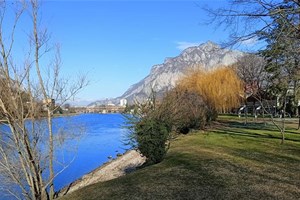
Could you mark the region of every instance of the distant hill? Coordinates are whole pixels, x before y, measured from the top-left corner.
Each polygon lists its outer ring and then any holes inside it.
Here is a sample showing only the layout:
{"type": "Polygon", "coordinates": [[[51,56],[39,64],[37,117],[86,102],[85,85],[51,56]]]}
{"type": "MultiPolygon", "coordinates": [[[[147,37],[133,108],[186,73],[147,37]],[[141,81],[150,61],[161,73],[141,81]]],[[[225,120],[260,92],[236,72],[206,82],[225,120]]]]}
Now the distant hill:
{"type": "Polygon", "coordinates": [[[239,57],[243,56],[243,52],[227,49],[222,48],[218,45],[210,41],[209,41],[198,46],[192,47],[186,49],[179,55],[175,57],[171,58],[166,58],[164,63],[153,66],[151,70],[149,75],[137,83],[133,85],[121,96],[116,98],[93,102],[88,106],[92,106],[110,103],[118,104],[121,99],[127,99],[128,103],[133,103],[134,99],[141,101],[149,97],[152,89],[159,95],[172,88],[175,86],[177,80],[181,77],[190,69],[201,66],[208,70],[221,66],[228,65],[235,63],[239,57]]]}

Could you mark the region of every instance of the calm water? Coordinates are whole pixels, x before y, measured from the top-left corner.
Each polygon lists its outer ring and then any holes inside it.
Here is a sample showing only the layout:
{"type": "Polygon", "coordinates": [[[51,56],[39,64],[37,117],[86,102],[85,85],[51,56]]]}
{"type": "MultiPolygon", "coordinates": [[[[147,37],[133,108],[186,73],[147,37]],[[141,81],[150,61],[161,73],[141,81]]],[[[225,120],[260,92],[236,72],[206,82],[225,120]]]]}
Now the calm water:
{"type": "Polygon", "coordinates": [[[75,158],[69,167],[59,175],[57,177],[55,181],[55,186],[57,190],[69,184],[80,177],[98,167],[109,160],[109,155],[115,158],[117,153],[124,153],[128,147],[124,146],[123,141],[123,137],[127,129],[122,128],[124,120],[123,116],[120,114],[83,114],[77,116],[69,117],[55,118],[54,123],[59,125],[66,124],[70,126],[75,124],[85,128],[83,135],[79,141],[75,140],[68,144],[74,145],[77,149],[76,153],[65,151],[61,154],[57,154],[61,159],[69,160],[75,158]]]}
{"type": "MultiPolygon", "coordinates": [[[[75,132],[76,134],[80,135],[80,139],[68,139],[65,143],[64,148],[56,150],[56,157],[60,160],[71,165],[56,177],[55,182],[55,189],[58,190],[98,167],[109,160],[108,156],[116,157],[117,153],[124,153],[128,147],[123,144],[123,140],[126,129],[122,128],[124,125],[124,117],[120,114],[83,114],[69,117],[62,117],[54,118],[53,121],[54,131],[58,131],[58,127],[64,127],[66,134],[75,132]],[[71,163],[68,161],[73,160],[71,163]]],[[[55,169],[60,171],[61,167],[59,162],[55,162],[55,169]]],[[[11,199],[12,197],[3,196],[0,191],[0,199],[11,199]]]]}

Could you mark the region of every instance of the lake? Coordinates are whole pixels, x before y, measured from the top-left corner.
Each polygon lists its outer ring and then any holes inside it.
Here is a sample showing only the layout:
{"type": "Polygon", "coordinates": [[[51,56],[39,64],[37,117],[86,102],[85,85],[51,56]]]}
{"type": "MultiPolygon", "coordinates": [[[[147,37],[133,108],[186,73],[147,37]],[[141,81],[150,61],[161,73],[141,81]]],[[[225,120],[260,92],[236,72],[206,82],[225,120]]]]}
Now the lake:
{"type": "MultiPolygon", "coordinates": [[[[56,156],[58,160],[71,164],[64,171],[57,176],[54,182],[55,184],[55,190],[58,190],[69,184],[108,161],[109,161],[109,156],[115,158],[118,153],[124,153],[129,147],[123,144],[125,134],[127,130],[123,128],[124,124],[124,117],[120,114],[82,114],[66,117],[57,117],[53,119],[53,127],[54,131],[57,131],[59,127],[64,127],[66,131],[66,134],[74,132],[79,132],[80,138],[66,140],[65,148],[57,149],[56,152],[56,156]],[[68,161],[73,160],[71,163],[68,161]]],[[[59,162],[54,163],[56,171],[62,168],[59,162]]],[[[0,199],[3,198],[0,191],[0,199]]],[[[3,199],[9,199],[12,197],[6,197],[3,199]]]]}
{"type": "Polygon", "coordinates": [[[77,149],[75,152],[64,152],[64,157],[58,155],[59,158],[68,160],[74,158],[74,160],[67,169],[57,176],[55,180],[55,190],[59,189],[69,184],[75,180],[81,177],[85,174],[93,170],[109,160],[109,156],[115,158],[118,153],[124,153],[128,148],[123,143],[124,134],[126,133],[126,129],[122,128],[124,125],[124,117],[120,114],[82,114],[70,117],[60,117],[53,120],[54,124],[61,125],[66,123],[70,125],[75,124],[85,129],[82,136],[79,141],[72,141],[71,144],[74,144],[77,149]]]}

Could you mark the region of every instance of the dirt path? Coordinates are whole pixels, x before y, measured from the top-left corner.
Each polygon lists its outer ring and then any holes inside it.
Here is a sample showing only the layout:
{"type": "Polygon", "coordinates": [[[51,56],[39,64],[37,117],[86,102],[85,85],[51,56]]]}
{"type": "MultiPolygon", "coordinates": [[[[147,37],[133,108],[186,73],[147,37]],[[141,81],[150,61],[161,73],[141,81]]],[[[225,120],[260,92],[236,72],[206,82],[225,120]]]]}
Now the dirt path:
{"type": "Polygon", "coordinates": [[[62,196],[66,194],[68,194],[81,188],[98,182],[102,182],[110,180],[124,175],[136,169],[136,167],[140,166],[144,163],[146,158],[141,156],[141,154],[134,150],[130,150],[123,155],[109,162],[89,173],[85,175],[80,179],[75,181],[68,186],[62,189],[58,194],[58,196],[62,196]]]}

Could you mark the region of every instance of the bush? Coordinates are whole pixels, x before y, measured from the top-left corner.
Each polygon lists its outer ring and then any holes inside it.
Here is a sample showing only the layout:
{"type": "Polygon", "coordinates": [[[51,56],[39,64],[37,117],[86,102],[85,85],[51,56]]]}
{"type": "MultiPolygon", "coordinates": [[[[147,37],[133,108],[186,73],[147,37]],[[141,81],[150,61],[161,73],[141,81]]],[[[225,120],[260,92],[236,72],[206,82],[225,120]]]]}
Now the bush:
{"type": "Polygon", "coordinates": [[[162,161],[168,149],[168,141],[170,133],[170,129],[168,125],[164,122],[154,117],[147,117],[143,119],[136,125],[135,129],[136,137],[138,145],[138,148],[145,157],[146,155],[147,164],[154,164],[158,163],[162,161]]]}
{"type": "Polygon", "coordinates": [[[199,129],[204,128],[209,118],[209,114],[208,109],[199,95],[193,92],[176,88],[166,94],[164,98],[159,102],[156,101],[155,94],[143,104],[136,104],[136,112],[132,115],[126,115],[128,125],[130,132],[126,139],[128,144],[140,150],[140,151],[146,158],[146,164],[154,164],[162,161],[168,149],[170,141],[173,136],[171,131],[175,131],[180,133],[187,134],[192,129],[199,129]]]}
{"type": "Polygon", "coordinates": [[[159,105],[158,105],[154,95],[143,103],[136,103],[135,108],[134,114],[124,115],[127,120],[127,128],[129,129],[129,133],[126,138],[126,144],[130,145],[134,148],[137,148],[146,158],[146,165],[154,164],[162,161],[168,149],[168,145],[171,133],[171,126],[169,121],[165,114],[159,105]]]}
{"type": "Polygon", "coordinates": [[[166,95],[162,102],[161,107],[164,113],[168,113],[167,117],[171,118],[169,120],[172,126],[174,131],[181,133],[186,134],[192,129],[202,129],[206,125],[208,117],[208,110],[202,99],[199,95],[194,92],[183,90],[179,88],[175,88],[166,95]]]}

